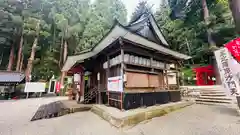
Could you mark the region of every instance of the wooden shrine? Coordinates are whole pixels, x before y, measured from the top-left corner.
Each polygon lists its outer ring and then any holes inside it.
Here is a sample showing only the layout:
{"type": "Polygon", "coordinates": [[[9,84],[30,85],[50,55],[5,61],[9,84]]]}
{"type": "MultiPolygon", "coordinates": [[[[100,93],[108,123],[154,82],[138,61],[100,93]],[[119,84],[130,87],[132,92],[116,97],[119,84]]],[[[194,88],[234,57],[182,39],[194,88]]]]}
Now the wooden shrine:
{"type": "Polygon", "coordinates": [[[137,19],[127,26],[121,25],[117,20],[111,29],[101,41],[91,49],[74,56],[68,56],[67,60],[62,70],[64,72],[75,74],[76,73],[80,74],[81,78],[80,87],[81,94],[84,95],[84,103],[96,102],[110,105],[118,108],[127,110],[144,106],[150,106],[156,104],[162,104],[170,102],[180,101],[181,100],[179,88],[179,78],[178,80],[179,72],[179,62],[189,59],[189,56],[171,50],[167,41],[158,27],[152,14],[148,13],[144,13],[137,18],[137,19]]]}

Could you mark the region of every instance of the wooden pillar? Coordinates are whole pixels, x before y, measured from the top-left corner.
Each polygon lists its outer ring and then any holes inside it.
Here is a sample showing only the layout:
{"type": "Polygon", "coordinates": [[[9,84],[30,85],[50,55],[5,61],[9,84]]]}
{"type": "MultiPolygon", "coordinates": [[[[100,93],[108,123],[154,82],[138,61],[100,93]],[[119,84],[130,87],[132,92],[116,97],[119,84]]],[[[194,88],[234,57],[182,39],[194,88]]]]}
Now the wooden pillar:
{"type": "Polygon", "coordinates": [[[167,65],[168,64],[164,63],[164,67],[165,69],[164,70],[165,74],[164,75],[166,79],[166,85],[168,91],[169,89],[168,77],[167,70],[167,65]]]}
{"type": "MultiPolygon", "coordinates": [[[[107,56],[107,68],[106,77],[107,81],[106,82],[108,83],[108,79],[110,76],[110,59],[108,54],[107,56]]],[[[108,89],[108,85],[107,86],[107,92],[108,100],[107,104],[110,105],[109,102],[109,98],[110,94],[108,89]]]]}
{"type": "Polygon", "coordinates": [[[101,76],[100,72],[97,73],[98,87],[97,85],[98,89],[98,100],[95,101],[98,101],[99,104],[101,104],[101,91],[100,84],[101,80],[100,82],[101,76]]]}
{"type": "Polygon", "coordinates": [[[67,72],[63,71],[62,72],[60,80],[60,89],[61,93],[60,91],[62,97],[65,93],[63,93],[62,85],[64,89],[64,80],[66,73],[67,72]]]}
{"type": "MultiPolygon", "coordinates": [[[[122,86],[124,90],[124,66],[125,68],[124,61],[124,54],[123,45],[124,45],[122,40],[120,37],[119,41],[121,50],[121,72],[122,86]]],[[[121,94],[120,99],[121,97],[120,101],[121,99],[120,105],[121,111],[123,108],[123,92],[121,92],[121,94]]]]}
{"type": "Polygon", "coordinates": [[[80,77],[81,78],[80,81],[80,85],[79,98],[79,104],[81,101],[81,96],[83,96],[83,100],[84,100],[85,88],[85,79],[84,72],[81,72],[80,77]]]}
{"type": "Polygon", "coordinates": [[[178,90],[180,86],[180,81],[179,74],[180,74],[177,62],[175,65],[176,73],[176,80],[178,90]]]}

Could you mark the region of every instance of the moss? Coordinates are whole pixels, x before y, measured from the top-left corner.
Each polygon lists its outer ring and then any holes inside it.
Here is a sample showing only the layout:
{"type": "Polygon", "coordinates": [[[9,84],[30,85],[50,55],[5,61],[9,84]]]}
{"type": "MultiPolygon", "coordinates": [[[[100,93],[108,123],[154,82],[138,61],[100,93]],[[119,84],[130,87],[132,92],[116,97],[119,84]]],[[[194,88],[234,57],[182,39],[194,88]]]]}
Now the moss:
{"type": "Polygon", "coordinates": [[[145,120],[145,113],[140,113],[132,116],[130,116],[127,118],[127,122],[124,122],[125,124],[130,125],[134,125],[141,122],[145,120]]]}
{"type": "Polygon", "coordinates": [[[157,109],[155,110],[151,110],[153,111],[146,112],[146,119],[151,119],[155,117],[159,117],[165,115],[167,112],[162,109],[157,109]]]}

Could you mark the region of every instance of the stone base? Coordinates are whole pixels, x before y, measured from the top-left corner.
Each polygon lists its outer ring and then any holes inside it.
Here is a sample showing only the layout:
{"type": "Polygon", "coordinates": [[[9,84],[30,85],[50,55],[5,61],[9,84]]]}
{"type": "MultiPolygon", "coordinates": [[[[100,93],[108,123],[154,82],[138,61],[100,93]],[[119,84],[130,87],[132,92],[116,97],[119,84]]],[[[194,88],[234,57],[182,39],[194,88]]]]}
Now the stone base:
{"type": "Polygon", "coordinates": [[[31,121],[33,121],[46,118],[50,118],[62,116],[71,113],[86,111],[89,111],[91,109],[92,105],[81,104],[77,104],[75,100],[74,101],[64,100],[63,101],[51,102],[53,103],[45,104],[40,106],[37,111],[32,118],[31,121]]]}
{"type": "Polygon", "coordinates": [[[155,117],[159,117],[169,113],[176,110],[186,107],[190,105],[194,104],[194,102],[190,102],[182,101],[180,102],[170,103],[161,105],[157,105],[145,108],[142,108],[134,109],[126,111],[122,111],[113,107],[109,107],[104,105],[93,105],[91,111],[110,123],[112,125],[118,128],[126,127],[129,126],[133,126],[143,121],[151,119],[155,117]]]}
{"type": "Polygon", "coordinates": [[[240,117],[240,109],[238,109],[237,112],[240,117]]]}
{"type": "Polygon", "coordinates": [[[240,96],[236,96],[237,102],[239,108],[240,110],[240,96]]]}

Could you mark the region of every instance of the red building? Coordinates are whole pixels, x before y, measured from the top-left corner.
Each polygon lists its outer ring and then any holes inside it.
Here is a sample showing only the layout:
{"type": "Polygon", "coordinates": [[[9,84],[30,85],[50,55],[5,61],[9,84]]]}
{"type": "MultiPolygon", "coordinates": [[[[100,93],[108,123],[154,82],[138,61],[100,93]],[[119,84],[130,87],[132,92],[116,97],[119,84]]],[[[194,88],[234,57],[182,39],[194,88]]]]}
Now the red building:
{"type": "Polygon", "coordinates": [[[201,85],[199,86],[206,85],[214,85],[216,80],[214,69],[212,65],[207,65],[209,66],[204,66],[195,68],[193,69],[196,74],[196,85],[201,85]]]}

